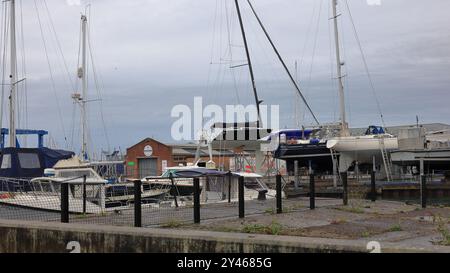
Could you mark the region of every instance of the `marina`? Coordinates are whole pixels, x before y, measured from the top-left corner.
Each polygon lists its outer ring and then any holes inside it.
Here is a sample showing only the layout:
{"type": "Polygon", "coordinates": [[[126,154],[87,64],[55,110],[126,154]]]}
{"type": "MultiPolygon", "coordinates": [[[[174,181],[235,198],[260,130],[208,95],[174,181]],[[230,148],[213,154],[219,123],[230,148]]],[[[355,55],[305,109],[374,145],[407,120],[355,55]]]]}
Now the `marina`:
{"type": "MultiPolygon", "coordinates": [[[[374,42],[381,48],[391,42],[370,34],[368,9],[342,0],[321,0],[314,3],[289,3],[297,9],[308,7],[309,27],[305,18],[285,9],[286,16],[270,17],[267,8],[276,5],[248,0],[216,0],[214,9],[210,3],[194,4],[198,13],[213,12],[213,23],[201,25],[213,29],[212,40],[206,44],[201,33],[189,38],[154,29],[156,21],[143,26],[119,26],[109,20],[103,5],[89,2],[62,7],[55,2],[35,1],[31,4],[10,0],[2,3],[0,30],[2,85],[0,125],[0,229],[5,220],[5,229],[26,227],[26,221],[44,225],[91,226],[116,229],[152,229],[173,232],[173,241],[185,231],[206,232],[205,242],[217,232],[238,238],[247,234],[294,237],[300,238],[294,249],[315,250],[301,240],[342,240],[346,251],[369,252],[369,247],[361,251],[360,244],[369,241],[408,251],[450,252],[450,124],[448,108],[426,103],[440,95],[439,104],[448,99],[443,91],[450,83],[437,74],[420,85],[409,75],[396,76],[402,69],[384,72],[391,63],[384,55],[396,55],[370,46],[374,42]],[[295,29],[304,44],[299,61],[299,38],[282,29],[295,29]],[[31,43],[25,43],[24,31],[32,27],[31,43]],[[107,37],[113,41],[119,33],[125,37],[120,43],[106,42],[107,37]],[[418,94],[405,91],[423,88],[427,83],[430,88],[418,94]],[[402,79],[403,83],[394,85],[393,76],[402,79]],[[169,45],[162,45],[167,35],[171,36],[169,45]],[[211,56],[206,62],[203,57],[208,50],[211,56]],[[142,39],[146,45],[135,46],[142,39]],[[376,58],[386,58],[386,65],[376,58]],[[31,20],[34,13],[38,24],[31,20]],[[144,26],[154,31],[146,33],[144,26]],[[198,87],[206,80],[206,87],[198,87]]],[[[153,13],[146,20],[161,20],[161,14],[153,13]]],[[[136,235],[136,245],[149,239],[136,235]]],[[[191,248],[182,242],[179,253],[191,248]]],[[[317,245],[317,252],[328,250],[317,245]]],[[[145,246],[143,252],[155,250],[145,246]]]]}

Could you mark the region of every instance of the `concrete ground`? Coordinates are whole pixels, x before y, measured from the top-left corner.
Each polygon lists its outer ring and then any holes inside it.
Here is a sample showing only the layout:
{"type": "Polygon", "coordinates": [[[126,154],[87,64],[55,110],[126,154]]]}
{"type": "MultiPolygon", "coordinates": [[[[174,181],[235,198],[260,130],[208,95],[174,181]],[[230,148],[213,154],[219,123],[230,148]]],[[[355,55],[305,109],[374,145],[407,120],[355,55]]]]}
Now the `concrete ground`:
{"type": "Polygon", "coordinates": [[[247,216],[243,219],[232,217],[224,219],[214,219],[202,221],[200,225],[190,224],[166,224],[166,228],[205,230],[212,231],[283,235],[331,239],[342,239],[352,241],[375,241],[393,244],[399,247],[418,247],[447,246],[450,253],[450,207],[430,207],[423,210],[420,206],[391,201],[378,201],[374,203],[366,200],[350,200],[349,206],[343,206],[342,201],[334,199],[316,199],[318,209],[309,210],[309,198],[298,198],[294,200],[289,199],[284,202],[284,214],[277,214],[269,210],[262,214],[247,216]]]}

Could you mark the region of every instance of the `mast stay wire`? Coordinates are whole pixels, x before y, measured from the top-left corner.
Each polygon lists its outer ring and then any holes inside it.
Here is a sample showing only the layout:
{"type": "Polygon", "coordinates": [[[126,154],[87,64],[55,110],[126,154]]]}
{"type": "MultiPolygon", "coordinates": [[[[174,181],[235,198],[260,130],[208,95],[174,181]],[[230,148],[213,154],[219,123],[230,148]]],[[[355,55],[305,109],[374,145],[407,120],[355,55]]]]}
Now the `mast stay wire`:
{"type": "MultiPolygon", "coordinates": [[[[20,0],[20,19],[21,45],[22,73],[22,78],[26,78],[27,76],[26,61],[25,42],[23,18],[23,7],[22,0],[20,0]]],[[[22,106],[24,114],[23,120],[25,128],[28,128],[28,85],[26,80],[24,81],[23,82],[23,91],[21,92],[22,98],[22,106]]],[[[27,139],[28,139],[27,135],[23,135],[24,145],[26,148],[27,146],[27,139]]],[[[19,127],[20,125],[20,118],[19,120],[19,127]]]]}
{"type": "MultiPolygon", "coordinates": [[[[73,106],[72,120],[71,133],[71,149],[74,150],[74,140],[75,128],[81,128],[81,122],[79,126],[75,126],[76,120],[77,120],[76,113],[77,102],[74,101],[73,106]]],[[[81,50],[82,30],[82,23],[80,22],[79,32],[78,47],[77,62],[77,66],[75,67],[79,68],[80,67],[81,57],[81,50]]],[[[75,87],[73,91],[77,92],[79,86],[79,82],[77,78],[76,77],[75,83],[75,87]]],[[[78,132],[77,139],[79,138],[79,133],[81,132],[78,132]]]]}
{"type": "Polygon", "coordinates": [[[47,48],[46,42],[43,31],[42,24],[39,11],[36,0],[34,0],[34,5],[38,20],[41,35],[44,49],[48,67],[50,76],[51,84],[54,94],[56,102],[58,113],[60,123],[63,133],[64,137],[64,141],[67,148],[68,142],[66,132],[64,124],[62,117],[62,114],[59,100],[57,92],[53,74],[47,48]]]}
{"type": "Polygon", "coordinates": [[[306,106],[311,114],[317,125],[320,125],[320,123],[315,115],[306,99],[302,93],[298,85],[289,70],[284,61],[273,42],[264,26],[252,5],[250,1],[251,0],[247,0],[247,1],[261,28],[266,36],[268,40],[286,71],[294,86],[301,97],[306,106]]]}
{"type": "MultiPolygon", "coordinates": [[[[350,86],[350,81],[351,75],[349,75],[349,69],[347,69],[349,66],[346,61],[347,59],[347,49],[345,45],[346,45],[347,41],[346,39],[347,37],[344,26],[344,20],[339,20],[340,28],[340,36],[339,34],[340,41],[339,43],[342,54],[343,55],[344,65],[341,65],[342,69],[344,92],[347,90],[347,96],[345,96],[345,106],[348,111],[346,111],[348,114],[348,123],[352,125],[352,105],[350,101],[352,89],[350,86]]],[[[338,10],[337,11],[339,15],[337,16],[339,16],[344,13],[343,12],[340,5],[337,6],[338,10]]]]}
{"type": "Polygon", "coordinates": [[[356,26],[354,22],[352,14],[347,0],[345,0],[346,9],[347,9],[349,16],[353,29],[354,34],[361,54],[365,70],[366,73],[369,81],[370,87],[374,96],[383,127],[386,128],[384,117],[380,102],[378,96],[377,96],[375,87],[367,62],[364,51],[362,47],[362,46],[356,26]]]}
{"type": "Polygon", "coordinates": [[[76,87],[75,86],[73,78],[72,79],[71,74],[69,71],[66,59],[64,54],[62,48],[59,38],[56,31],[52,17],[49,9],[46,0],[43,1],[46,12],[49,19],[51,30],[55,38],[56,44],[60,54],[66,71],[67,77],[74,91],[76,87]]]}
{"type": "MultiPolygon", "coordinates": [[[[231,31],[232,31],[231,27],[232,18],[229,14],[229,8],[227,5],[228,1],[224,1],[225,6],[225,10],[226,20],[227,32],[229,52],[229,56],[232,63],[233,59],[232,40],[232,35],[231,31]]],[[[237,104],[241,104],[241,102],[238,89],[236,76],[234,72],[234,69],[230,68],[230,70],[233,82],[234,91],[236,96],[237,104]]]]}
{"type": "MultiPolygon", "coordinates": [[[[333,121],[336,121],[337,111],[338,106],[337,105],[338,101],[337,100],[338,93],[338,89],[334,80],[335,76],[335,65],[335,61],[333,57],[333,35],[331,29],[333,24],[331,20],[328,20],[328,33],[329,47],[330,69],[330,90],[334,91],[332,98],[333,98],[333,121]]],[[[332,18],[332,6],[331,8],[332,2],[328,0],[328,18],[332,18]]]]}
{"type": "Polygon", "coordinates": [[[4,105],[5,89],[5,81],[6,65],[7,61],[6,58],[7,44],[8,26],[7,15],[8,9],[6,4],[3,0],[2,5],[2,10],[3,20],[1,20],[1,31],[2,31],[0,39],[1,39],[2,47],[2,54],[1,58],[2,64],[2,82],[1,87],[2,91],[1,98],[1,102],[0,123],[0,128],[3,128],[3,120],[4,114],[6,114],[4,105]]]}
{"type": "MultiPolygon", "coordinates": [[[[311,58],[310,68],[309,70],[308,81],[305,89],[307,93],[309,89],[310,91],[311,86],[312,76],[314,62],[316,53],[318,36],[321,18],[321,14],[322,10],[323,0],[320,0],[318,15],[316,28],[315,31],[315,35],[313,43],[313,50],[311,58]]],[[[304,111],[303,114],[303,120],[305,119],[306,111],[304,111]]]]}
{"type": "MultiPolygon", "coordinates": [[[[300,76],[302,75],[301,71],[302,67],[305,57],[307,46],[309,43],[311,32],[313,26],[314,20],[314,16],[316,12],[317,5],[314,5],[313,8],[307,29],[306,33],[306,37],[301,54],[300,62],[299,65],[300,71],[296,70],[296,79],[297,83],[299,83],[298,76],[298,72],[300,72],[300,76]]],[[[302,120],[304,123],[304,118],[306,111],[298,111],[298,113],[296,109],[295,114],[295,118],[300,120],[300,116],[302,116],[302,120]]],[[[298,105],[300,101],[298,99],[302,100],[301,99],[296,91],[294,90],[295,99],[293,103],[295,103],[295,105],[298,105]]],[[[301,122],[297,121],[296,126],[300,127],[300,123],[301,122]]]]}
{"type": "Polygon", "coordinates": [[[92,44],[90,26],[90,22],[91,18],[89,12],[89,18],[87,31],[88,39],[89,54],[90,56],[93,74],[94,83],[100,105],[100,112],[102,124],[103,129],[107,144],[108,150],[109,151],[111,147],[108,132],[107,133],[107,128],[104,116],[104,110],[102,92],[103,86],[104,85],[99,82],[102,82],[101,77],[101,75],[98,75],[94,59],[94,53],[92,44]]]}

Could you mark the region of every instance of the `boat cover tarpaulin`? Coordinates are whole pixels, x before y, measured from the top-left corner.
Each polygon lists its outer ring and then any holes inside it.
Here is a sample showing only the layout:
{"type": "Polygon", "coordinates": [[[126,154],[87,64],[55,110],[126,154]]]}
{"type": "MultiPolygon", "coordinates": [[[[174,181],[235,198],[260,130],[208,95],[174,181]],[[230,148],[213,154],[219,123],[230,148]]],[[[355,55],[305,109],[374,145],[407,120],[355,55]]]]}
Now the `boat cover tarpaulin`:
{"type": "Polygon", "coordinates": [[[47,148],[5,148],[0,150],[0,177],[23,178],[39,177],[44,175],[44,169],[53,167],[58,160],[71,158],[74,154],[74,152],[62,150],[55,150],[47,148]]]}
{"type": "MultiPolygon", "coordinates": [[[[191,169],[178,170],[174,173],[174,177],[192,178],[201,177],[224,177],[230,174],[230,173],[228,172],[220,171],[211,169],[201,168],[193,168],[191,169]]],[[[230,175],[234,176],[238,176],[237,174],[233,173],[230,175]]]]}

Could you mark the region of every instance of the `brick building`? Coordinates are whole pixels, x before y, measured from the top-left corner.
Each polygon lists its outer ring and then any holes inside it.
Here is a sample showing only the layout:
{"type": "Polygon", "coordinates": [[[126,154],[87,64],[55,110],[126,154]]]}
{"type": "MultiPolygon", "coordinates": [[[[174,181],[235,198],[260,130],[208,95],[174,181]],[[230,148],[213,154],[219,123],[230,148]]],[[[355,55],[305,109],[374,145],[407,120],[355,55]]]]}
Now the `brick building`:
{"type": "Polygon", "coordinates": [[[141,178],[147,176],[155,176],[161,174],[165,167],[174,165],[172,158],[172,148],[165,144],[151,138],[147,138],[127,149],[126,160],[126,172],[128,177],[141,178]]]}
{"type": "MultiPolygon", "coordinates": [[[[165,144],[154,139],[150,138],[147,138],[128,148],[125,159],[126,163],[126,172],[127,176],[135,178],[141,178],[147,176],[154,176],[161,175],[166,167],[185,166],[194,163],[197,146],[196,144],[165,144]]],[[[230,161],[234,160],[234,152],[230,150],[213,150],[212,153],[213,160],[218,168],[222,170],[230,170],[230,161]]],[[[200,149],[200,157],[201,161],[209,161],[209,153],[207,147],[200,149]]]]}

